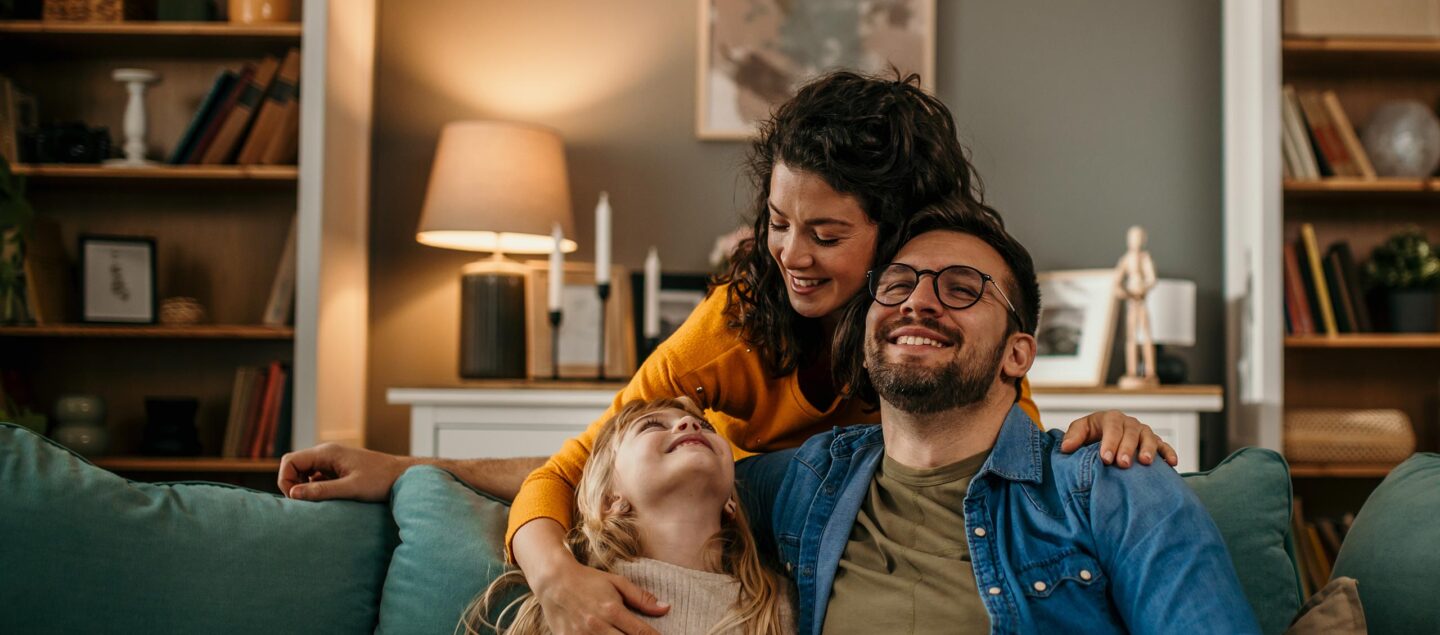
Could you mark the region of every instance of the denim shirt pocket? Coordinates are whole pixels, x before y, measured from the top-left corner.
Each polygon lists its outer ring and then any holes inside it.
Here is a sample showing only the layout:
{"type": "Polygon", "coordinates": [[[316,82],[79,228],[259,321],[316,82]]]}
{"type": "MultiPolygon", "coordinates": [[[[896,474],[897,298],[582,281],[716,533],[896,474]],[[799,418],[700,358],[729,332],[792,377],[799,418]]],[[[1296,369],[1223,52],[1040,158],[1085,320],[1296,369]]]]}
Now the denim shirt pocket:
{"type": "Polygon", "coordinates": [[[798,563],[800,548],[800,538],[794,534],[781,532],[778,536],[779,547],[782,561],[780,566],[784,567],[786,574],[792,577],[794,576],[793,571],[798,563]]]}
{"type": "Polygon", "coordinates": [[[1097,561],[1090,555],[1078,552],[1024,566],[1019,573],[1019,580],[1026,598],[1041,599],[1068,597],[1078,593],[1073,599],[1096,594],[1103,598],[1106,585],[1106,578],[1097,561]]]}

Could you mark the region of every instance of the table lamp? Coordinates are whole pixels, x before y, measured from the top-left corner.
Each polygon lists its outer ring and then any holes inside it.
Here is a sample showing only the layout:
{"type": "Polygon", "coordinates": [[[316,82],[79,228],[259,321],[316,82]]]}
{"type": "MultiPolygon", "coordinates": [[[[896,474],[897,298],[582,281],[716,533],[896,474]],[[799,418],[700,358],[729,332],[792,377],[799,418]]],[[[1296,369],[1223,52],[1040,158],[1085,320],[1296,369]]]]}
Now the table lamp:
{"type": "Polygon", "coordinates": [[[1196,335],[1196,285],[1192,280],[1160,279],[1147,296],[1146,302],[1150,317],[1153,340],[1156,345],[1156,375],[1162,384],[1181,384],[1187,381],[1188,369],[1183,359],[1166,352],[1166,346],[1194,346],[1196,335]]]}
{"type": "MultiPolygon", "coordinates": [[[[467,264],[462,271],[461,300],[460,375],[465,378],[521,378],[527,375],[525,284],[526,269],[522,263],[506,258],[505,254],[546,254],[554,249],[553,226],[558,223],[564,235],[573,235],[573,219],[562,140],[556,132],[542,127],[502,122],[466,121],[449,123],[441,131],[416,238],[419,243],[442,248],[491,253],[491,257],[467,264]]],[[[561,251],[574,252],[576,242],[562,239],[561,251]]]]}

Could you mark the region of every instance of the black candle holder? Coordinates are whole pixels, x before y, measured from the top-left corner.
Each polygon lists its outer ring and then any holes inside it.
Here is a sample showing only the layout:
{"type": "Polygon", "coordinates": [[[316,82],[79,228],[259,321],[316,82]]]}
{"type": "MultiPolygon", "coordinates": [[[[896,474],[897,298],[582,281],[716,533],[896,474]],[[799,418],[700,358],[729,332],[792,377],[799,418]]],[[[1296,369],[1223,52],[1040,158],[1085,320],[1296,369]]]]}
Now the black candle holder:
{"type": "Polygon", "coordinates": [[[559,348],[559,341],[560,327],[562,320],[562,310],[550,310],[548,314],[551,328],[552,350],[552,380],[560,380],[559,348]]]}
{"type": "Polygon", "coordinates": [[[599,355],[597,365],[597,380],[603,381],[606,377],[606,314],[606,310],[611,289],[611,283],[607,282],[597,283],[597,292],[600,300],[599,321],[599,343],[598,347],[599,355]]]}

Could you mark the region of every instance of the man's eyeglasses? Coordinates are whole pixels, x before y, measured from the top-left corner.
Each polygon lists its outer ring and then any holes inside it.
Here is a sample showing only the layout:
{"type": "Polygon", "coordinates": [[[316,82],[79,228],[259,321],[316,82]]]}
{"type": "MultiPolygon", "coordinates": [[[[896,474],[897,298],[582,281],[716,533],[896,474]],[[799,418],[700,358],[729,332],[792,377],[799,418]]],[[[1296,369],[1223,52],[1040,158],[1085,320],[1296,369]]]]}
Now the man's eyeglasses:
{"type": "Polygon", "coordinates": [[[880,269],[867,272],[867,287],[874,301],[885,306],[897,306],[909,298],[924,275],[931,275],[935,295],[944,306],[954,310],[966,309],[978,303],[983,296],[986,282],[993,286],[1019,324],[1023,325],[1023,321],[1009,299],[992,276],[967,265],[952,265],[939,271],[919,270],[902,263],[892,263],[880,269]]]}

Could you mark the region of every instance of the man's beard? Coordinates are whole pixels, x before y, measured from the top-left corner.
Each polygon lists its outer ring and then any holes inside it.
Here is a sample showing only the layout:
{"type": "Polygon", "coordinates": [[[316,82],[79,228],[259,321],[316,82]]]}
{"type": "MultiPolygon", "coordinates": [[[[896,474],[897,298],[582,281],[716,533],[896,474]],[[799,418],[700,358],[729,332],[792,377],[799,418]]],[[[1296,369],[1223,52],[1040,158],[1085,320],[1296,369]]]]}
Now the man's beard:
{"type": "Polygon", "coordinates": [[[884,356],[882,348],[888,344],[889,333],[900,327],[915,324],[943,334],[958,349],[964,342],[959,334],[930,319],[896,321],[878,332],[866,345],[867,366],[871,381],[879,397],[901,411],[913,414],[927,414],[955,409],[980,402],[987,396],[997,377],[1004,353],[1003,341],[997,343],[988,351],[976,349],[967,355],[957,356],[942,367],[935,369],[915,364],[889,362],[884,356]]]}

